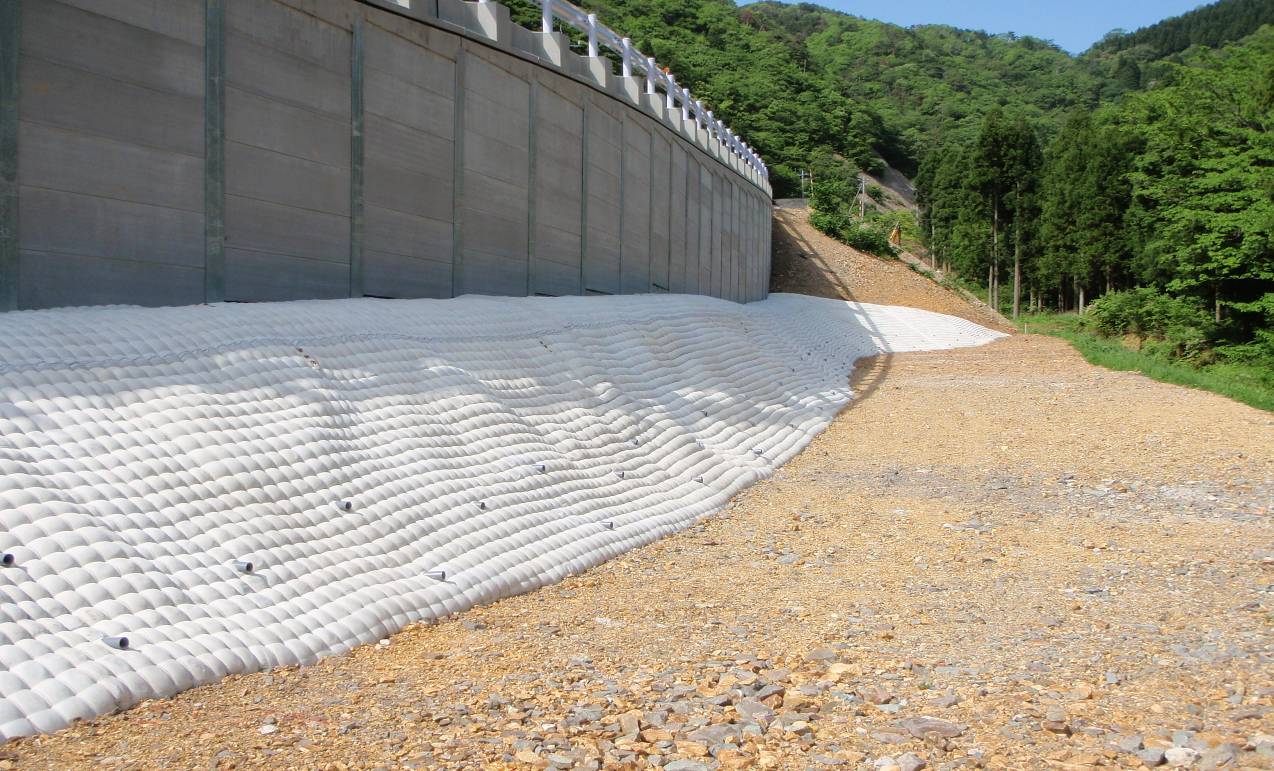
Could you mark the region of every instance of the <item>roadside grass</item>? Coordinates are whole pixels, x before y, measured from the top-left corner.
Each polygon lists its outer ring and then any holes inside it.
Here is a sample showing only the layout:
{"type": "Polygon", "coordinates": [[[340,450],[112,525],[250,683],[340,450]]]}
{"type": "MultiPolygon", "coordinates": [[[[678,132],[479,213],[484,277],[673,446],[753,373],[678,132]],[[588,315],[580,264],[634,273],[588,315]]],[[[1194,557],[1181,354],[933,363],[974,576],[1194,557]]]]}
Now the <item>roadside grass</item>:
{"type": "Polygon", "coordinates": [[[1019,329],[1027,333],[1052,335],[1069,341],[1089,363],[1119,371],[1137,371],[1155,380],[1217,393],[1260,409],[1274,412],[1274,374],[1262,367],[1223,363],[1200,367],[1166,361],[1125,347],[1118,339],[1100,337],[1082,327],[1080,318],[1073,314],[1030,314],[1019,319],[1019,329]]]}

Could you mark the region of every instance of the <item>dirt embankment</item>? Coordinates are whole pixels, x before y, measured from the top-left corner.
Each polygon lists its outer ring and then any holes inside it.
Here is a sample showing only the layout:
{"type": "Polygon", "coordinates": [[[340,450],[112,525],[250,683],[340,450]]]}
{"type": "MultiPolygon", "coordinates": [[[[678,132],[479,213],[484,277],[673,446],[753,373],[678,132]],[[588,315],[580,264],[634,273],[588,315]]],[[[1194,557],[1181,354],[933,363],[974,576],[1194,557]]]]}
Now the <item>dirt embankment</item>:
{"type": "Polygon", "coordinates": [[[902,260],[884,260],[858,251],[815,230],[808,222],[808,208],[776,208],[773,222],[773,270],[771,283],[773,291],[790,292],[870,303],[905,305],[962,317],[992,328],[1009,331],[1004,320],[984,305],[971,303],[912,269],[902,260]]]}
{"type": "MultiPolygon", "coordinates": [[[[679,771],[719,768],[1086,768],[1104,765],[1274,768],[1274,417],[1217,396],[1092,367],[1056,338],[1016,336],[982,348],[876,358],[855,372],[858,399],[796,459],[704,523],[560,584],[489,606],[310,667],[238,677],[46,737],[8,744],[4,767],[257,768],[662,768],[679,771]]],[[[979,313],[905,268],[842,254],[806,234],[815,263],[786,253],[777,260],[781,288],[917,306],[980,320],[979,313]]]]}

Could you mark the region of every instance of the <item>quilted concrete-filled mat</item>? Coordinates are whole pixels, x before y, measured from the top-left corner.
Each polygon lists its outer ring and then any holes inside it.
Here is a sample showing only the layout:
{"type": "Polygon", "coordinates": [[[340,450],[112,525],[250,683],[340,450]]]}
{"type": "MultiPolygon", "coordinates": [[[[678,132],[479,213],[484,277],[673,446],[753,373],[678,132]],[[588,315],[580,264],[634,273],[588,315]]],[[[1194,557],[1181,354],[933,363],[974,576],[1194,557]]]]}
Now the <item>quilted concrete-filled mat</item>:
{"type": "Polygon", "coordinates": [[[872,353],[978,345],[1000,336],[965,320],[916,310],[784,295],[744,306],[704,297],[663,295],[596,298],[463,298],[442,301],[346,300],[155,309],[92,308],[0,314],[0,654],[0,739],[40,732],[232,674],[306,662],[387,636],[404,626],[550,583],[693,523],[798,452],[851,397],[846,380],[855,359],[872,353]]]}

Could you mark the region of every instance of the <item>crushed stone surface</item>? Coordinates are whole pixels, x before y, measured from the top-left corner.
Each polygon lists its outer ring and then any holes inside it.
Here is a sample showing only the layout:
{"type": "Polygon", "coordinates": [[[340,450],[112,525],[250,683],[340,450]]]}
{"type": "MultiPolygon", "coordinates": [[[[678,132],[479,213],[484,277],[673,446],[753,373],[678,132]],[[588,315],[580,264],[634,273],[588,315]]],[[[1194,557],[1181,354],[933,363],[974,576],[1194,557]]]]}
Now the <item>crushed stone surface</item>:
{"type": "Polygon", "coordinates": [[[879,357],[860,364],[853,379],[858,398],[793,461],[699,525],[550,587],[424,625],[317,665],[239,676],[45,736],[22,739],[0,748],[0,768],[447,768],[882,769],[1154,767],[1274,769],[1274,416],[1217,396],[1092,367],[1060,339],[1017,335],[981,348],[879,357]]]}

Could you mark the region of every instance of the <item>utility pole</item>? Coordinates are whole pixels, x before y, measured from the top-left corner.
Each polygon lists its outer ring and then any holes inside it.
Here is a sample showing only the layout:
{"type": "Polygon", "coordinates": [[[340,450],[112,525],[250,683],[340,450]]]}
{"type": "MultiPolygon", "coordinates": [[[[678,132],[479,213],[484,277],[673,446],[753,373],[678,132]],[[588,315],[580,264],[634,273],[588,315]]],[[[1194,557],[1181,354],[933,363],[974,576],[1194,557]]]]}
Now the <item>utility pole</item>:
{"type": "Polygon", "coordinates": [[[866,181],[864,176],[860,174],[859,177],[859,183],[858,196],[860,207],[860,220],[865,219],[866,193],[866,181]]]}
{"type": "Polygon", "coordinates": [[[800,180],[801,186],[801,198],[807,198],[806,189],[806,180],[808,175],[806,170],[802,169],[799,173],[800,180]]]}

